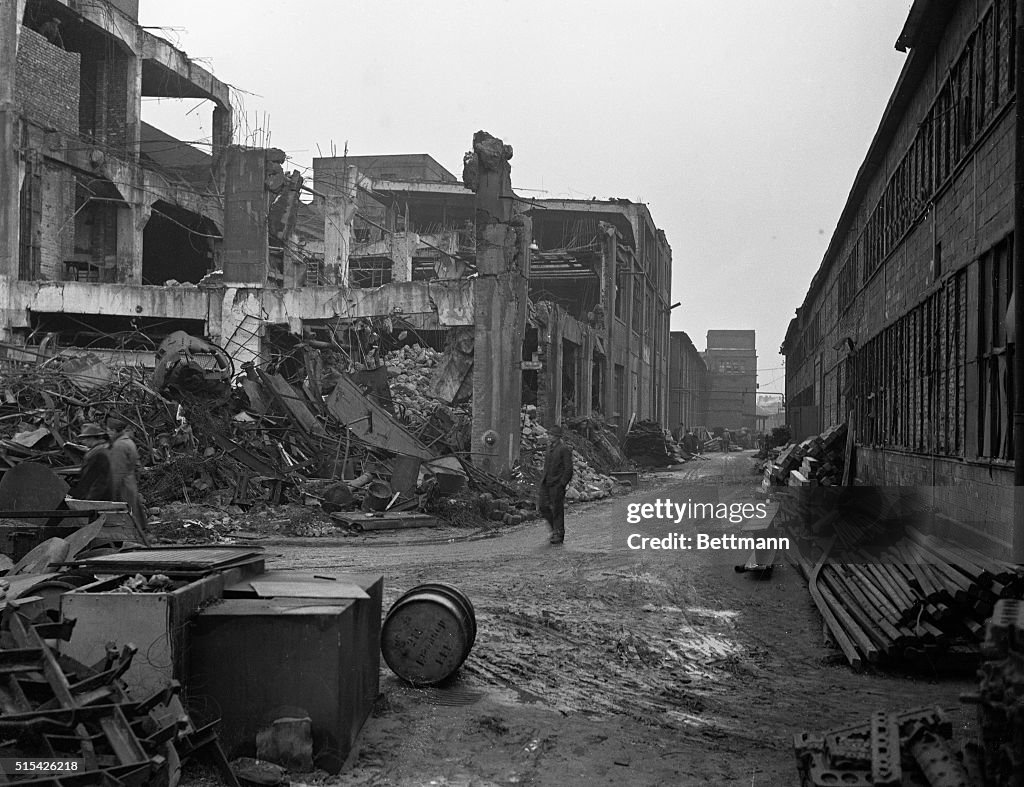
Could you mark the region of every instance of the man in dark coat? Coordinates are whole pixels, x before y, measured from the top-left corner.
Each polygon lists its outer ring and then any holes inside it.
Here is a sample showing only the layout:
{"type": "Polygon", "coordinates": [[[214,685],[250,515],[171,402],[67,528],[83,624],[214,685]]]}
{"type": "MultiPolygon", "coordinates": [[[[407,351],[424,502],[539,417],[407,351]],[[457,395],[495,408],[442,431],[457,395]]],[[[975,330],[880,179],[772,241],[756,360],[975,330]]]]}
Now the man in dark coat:
{"type": "Polygon", "coordinates": [[[573,458],[572,449],[562,441],[562,426],[554,425],[548,431],[549,445],[545,457],[544,472],[540,481],[539,498],[539,510],[548,522],[551,529],[550,544],[561,544],[564,540],[564,506],[566,489],[573,476],[573,458]]]}
{"type": "Polygon", "coordinates": [[[71,492],[71,497],[83,500],[112,500],[112,479],[108,437],[108,433],[95,423],[86,423],[83,427],[78,439],[80,443],[90,449],[84,454],[79,480],[71,492]]]}
{"type": "Polygon", "coordinates": [[[127,503],[132,517],[140,529],[146,529],[147,519],[145,504],[137,486],[137,473],[141,466],[137,447],[132,438],[133,432],[130,426],[118,419],[110,418],[107,423],[111,436],[110,455],[113,499],[127,503]]]}

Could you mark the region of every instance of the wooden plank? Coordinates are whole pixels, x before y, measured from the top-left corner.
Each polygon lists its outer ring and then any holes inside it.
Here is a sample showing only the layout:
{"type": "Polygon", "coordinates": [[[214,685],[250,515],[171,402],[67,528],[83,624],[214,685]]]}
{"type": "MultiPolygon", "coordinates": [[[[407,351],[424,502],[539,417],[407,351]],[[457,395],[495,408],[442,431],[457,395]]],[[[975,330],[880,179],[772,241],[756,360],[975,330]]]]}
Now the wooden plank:
{"type": "Polygon", "coordinates": [[[342,376],[326,403],[327,410],[338,422],[344,425],[363,441],[379,448],[425,460],[434,458],[435,454],[428,449],[383,408],[367,399],[353,382],[342,376]]]}
{"type": "Polygon", "coordinates": [[[249,583],[255,593],[262,598],[310,598],[369,599],[369,595],[363,589],[353,582],[316,580],[302,581],[262,581],[258,579],[253,579],[249,583]]]}
{"type": "Polygon", "coordinates": [[[355,515],[348,513],[331,513],[332,518],[348,526],[363,530],[403,529],[408,528],[436,526],[438,522],[437,518],[429,515],[414,512],[391,513],[382,517],[371,517],[355,515]]]}

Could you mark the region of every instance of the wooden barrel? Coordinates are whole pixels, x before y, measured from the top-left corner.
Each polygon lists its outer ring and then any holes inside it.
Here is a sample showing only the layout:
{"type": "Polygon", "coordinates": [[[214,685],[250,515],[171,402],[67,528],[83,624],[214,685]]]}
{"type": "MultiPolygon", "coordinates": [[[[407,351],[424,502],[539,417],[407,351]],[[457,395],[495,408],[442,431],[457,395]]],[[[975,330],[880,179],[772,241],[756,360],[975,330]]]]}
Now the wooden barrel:
{"type": "Polygon", "coordinates": [[[445,583],[425,583],[406,592],[391,606],[384,620],[381,636],[381,649],[385,661],[395,674],[416,686],[435,685],[454,675],[468,656],[475,640],[477,629],[474,608],[468,598],[458,589],[445,583]]]}

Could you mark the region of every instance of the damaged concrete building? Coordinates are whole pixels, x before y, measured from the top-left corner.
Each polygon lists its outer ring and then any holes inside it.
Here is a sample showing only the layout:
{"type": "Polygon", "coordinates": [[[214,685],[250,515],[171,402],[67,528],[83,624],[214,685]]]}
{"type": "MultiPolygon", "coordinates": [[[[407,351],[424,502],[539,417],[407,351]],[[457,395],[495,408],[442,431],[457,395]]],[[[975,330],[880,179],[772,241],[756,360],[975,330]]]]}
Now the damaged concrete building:
{"type": "Polygon", "coordinates": [[[520,403],[535,403],[547,424],[569,415],[602,413],[624,427],[632,417],[664,419],[667,402],[667,346],[671,251],[646,206],[626,201],[523,201],[510,188],[510,147],[482,132],[475,137],[460,180],[427,156],[317,159],[314,189],[296,171],[286,172],[284,152],[233,145],[230,88],[173,46],[138,25],[137,2],[100,0],[85,5],[52,0],[2,0],[0,26],[0,334],[7,358],[25,359],[90,351],[104,361],[153,367],[160,342],[179,331],[209,339],[230,357],[233,371],[279,359],[297,346],[360,346],[359,371],[384,370],[371,345],[385,332],[447,351],[433,391],[442,402],[472,401],[472,458],[484,469],[503,474],[518,460],[520,403]],[[144,97],[189,98],[208,103],[213,138],[206,153],[142,121],[144,97]]]}
{"type": "Polygon", "coordinates": [[[1013,391],[1015,386],[1012,293],[1021,273],[1015,214],[1014,166],[1021,167],[1019,84],[1022,63],[1015,59],[1015,35],[1019,35],[1020,5],[1008,0],[978,3],[915,0],[895,47],[909,53],[820,266],[785,336],[787,413],[796,440],[815,434],[834,424],[848,420],[856,438],[857,476],[864,484],[917,489],[922,502],[952,521],[960,539],[994,553],[1024,557],[1024,517],[1014,515],[1013,391]]]}
{"type": "MultiPolygon", "coordinates": [[[[528,199],[512,194],[508,198],[533,226],[526,270],[530,305],[523,347],[522,402],[536,405],[544,423],[555,423],[566,417],[600,414],[624,430],[630,419],[666,421],[668,410],[668,337],[671,249],[646,206],[623,199],[603,200],[528,199]]],[[[352,286],[377,286],[391,282],[460,278],[477,272],[474,193],[429,155],[415,155],[314,158],[314,184],[327,198],[348,200],[354,217],[348,237],[324,244],[329,267],[340,249],[348,250],[348,266],[337,283],[352,286]]],[[[325,222],[328,238],[340,220],[325,222]]],[[[307,248],[316,249],[313,237],[307,248]]]]}

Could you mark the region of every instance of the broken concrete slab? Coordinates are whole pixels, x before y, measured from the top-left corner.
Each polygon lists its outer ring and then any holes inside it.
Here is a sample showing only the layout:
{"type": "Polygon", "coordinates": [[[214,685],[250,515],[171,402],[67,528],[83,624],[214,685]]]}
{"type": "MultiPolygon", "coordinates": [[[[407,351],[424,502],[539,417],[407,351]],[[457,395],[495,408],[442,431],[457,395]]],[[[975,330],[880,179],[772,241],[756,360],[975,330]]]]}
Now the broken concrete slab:
{"type": "Polygon", "coordinates": [[[342,424],[346,426],[358,437],[373,446],[422,459],[431,459],[435,455],[402,426],[382,407],[367,399],[352,381],[343,376],[338,378],[336,387],[326,402],[327,411],[342,424]]]}

